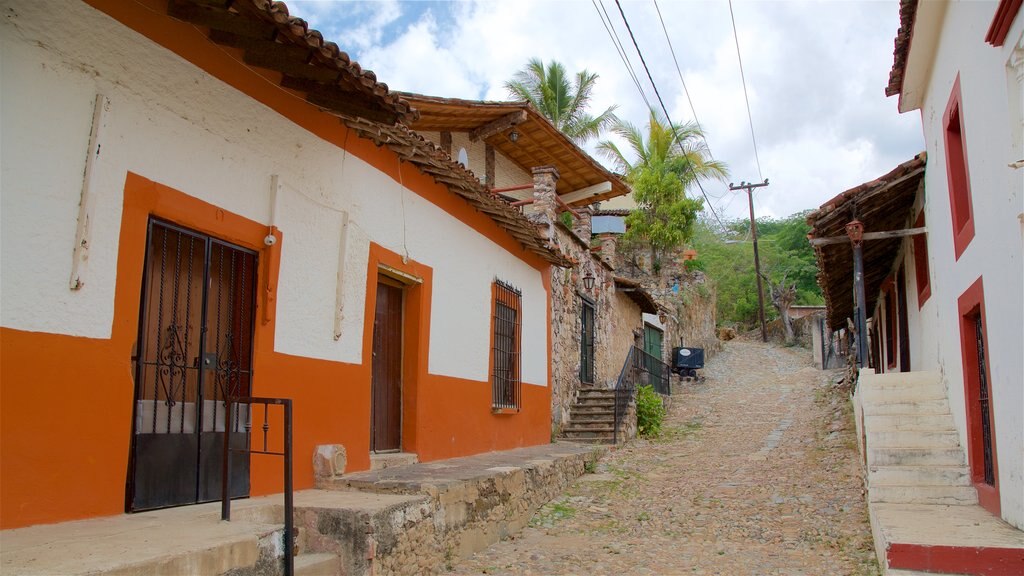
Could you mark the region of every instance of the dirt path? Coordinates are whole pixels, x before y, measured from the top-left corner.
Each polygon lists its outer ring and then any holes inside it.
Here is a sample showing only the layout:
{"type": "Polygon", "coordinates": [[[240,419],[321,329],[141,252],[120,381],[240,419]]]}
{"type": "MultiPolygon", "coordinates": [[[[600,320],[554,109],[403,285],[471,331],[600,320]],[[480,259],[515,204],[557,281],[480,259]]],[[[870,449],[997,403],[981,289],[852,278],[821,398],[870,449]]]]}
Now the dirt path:
{"type": "Polygon", "coordinates": [[[705,384],[687,385],[673,400],[662,437],[654,441],[636,440],[602,460],[594,474],[586,474],[558,499],[542,508],[522,533],[454,566],[454,574],[728,574],[832,575],[877,574],[856,456],[855,432],[837,393],[830,393],[832,374],[812,368],[807,350],[733,340],[707,366],[705,384]]]}

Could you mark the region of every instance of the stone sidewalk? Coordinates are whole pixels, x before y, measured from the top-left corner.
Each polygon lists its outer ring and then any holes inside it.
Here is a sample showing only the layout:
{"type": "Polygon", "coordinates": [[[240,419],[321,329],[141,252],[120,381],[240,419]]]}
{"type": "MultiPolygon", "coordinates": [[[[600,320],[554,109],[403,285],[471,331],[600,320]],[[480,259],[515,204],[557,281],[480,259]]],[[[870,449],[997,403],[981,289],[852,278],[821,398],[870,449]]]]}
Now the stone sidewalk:
{"type": "Polygon", "coordinates": [[[828,575],[877,574],[860,474],[853,423],[842,395],[831,385],[833,374],[812,368],[808,351],[733,340],[707,365],[705,384],[686,385],[673,402],[662,438],[652,441],[638,440],[604,458],[594,474],[585,475],[566,492],[541,509],[522,533],[457,564],[453,574],[729,574],[828,575]]]}

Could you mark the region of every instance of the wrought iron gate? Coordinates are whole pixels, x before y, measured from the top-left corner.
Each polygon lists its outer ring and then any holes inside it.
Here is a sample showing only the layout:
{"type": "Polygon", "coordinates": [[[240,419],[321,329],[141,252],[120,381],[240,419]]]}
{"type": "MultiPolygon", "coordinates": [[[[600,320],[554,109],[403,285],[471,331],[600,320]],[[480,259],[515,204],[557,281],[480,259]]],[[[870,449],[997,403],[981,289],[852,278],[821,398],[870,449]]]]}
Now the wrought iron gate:
{"type": "MultiPolygon", "coordinates": [[[[139,331],[133,362],[136,383],[131,461],[128,480],[127,510],[135,511],[217,500],[221,497],[225,396],[251,396],[257,253],[159,220],[150,220],[141,299],[139,331]]],[[[232,497],[246,496],[249,490],[248,455],[242,452],[232,455],[232,497]]],[[[232,447],[244,448],[250,417],[246,405],[235,405],[232,447]]]]}

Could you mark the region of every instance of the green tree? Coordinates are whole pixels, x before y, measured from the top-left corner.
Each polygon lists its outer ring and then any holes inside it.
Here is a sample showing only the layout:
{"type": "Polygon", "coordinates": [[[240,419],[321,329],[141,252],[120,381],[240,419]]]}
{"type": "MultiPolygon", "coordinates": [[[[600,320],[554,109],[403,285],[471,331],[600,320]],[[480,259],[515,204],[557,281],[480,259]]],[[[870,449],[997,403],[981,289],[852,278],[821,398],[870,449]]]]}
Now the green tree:
{"type": "Polygon", "coordinates": [[[505,87],[511,97],[526,101],[552,122],[555,127],[579,145],[598,136],[601,131],[614,123],[617,119],[614,113],[615,105],[596,116],[589,114],[587,110],[598,75],[585,70],[577,72],[572,81],[561,63],[553,61],[546,65],[541,59],[531,58],[526,67],[514,75],[513,79],[505,83],[505,87]]]}
{"type": "Polygon", "coordinates": [[[685,190],[697,182],[712,179],[725,181],[729,174],[724,163],[711,160],[701,130],[693,123],[678,125],[670,123],[651,109],[646,134],[630,122],[616,121],[611,131],[627,142],[629,156],[613,141],[602,141],[597,149],[615,163],[617,169],[623,173],[633,189],[633,198],[639,208],[626,217],[627,231],[623,239],[626,246],[645,245],[650,249],[653,267],[657,267],[664,254],[677,248],[690,240],[698,214],[703,208],[703,200],[687,198],[685,190]]]}
{"type": "MultiPolygon", "coordinates": [[[[758,307],[752,248],[748,220],[737,220],[726,223],[724,231],[702,221],[696,225],[693,243],[699,254],[699,265],[716,284],[718,300],[718,320],[724,323],[734,323],[749,327],[756,324],[758,307]]],[[[770,285],[796,284],[796,304],[818,305],[824,302],[817,281],[817,267],[813,250],[806,238],[809,228],[805,221],[806,211],[782,219],[758,218],[759,249],[763,274],[767,275],[770,285]]],[[[768,306],[765,313],[770,320],[777,316],[776,311],[768,306]]],[[[771,300],[767,285],[765,291],[766,306],[771,300]]]]}

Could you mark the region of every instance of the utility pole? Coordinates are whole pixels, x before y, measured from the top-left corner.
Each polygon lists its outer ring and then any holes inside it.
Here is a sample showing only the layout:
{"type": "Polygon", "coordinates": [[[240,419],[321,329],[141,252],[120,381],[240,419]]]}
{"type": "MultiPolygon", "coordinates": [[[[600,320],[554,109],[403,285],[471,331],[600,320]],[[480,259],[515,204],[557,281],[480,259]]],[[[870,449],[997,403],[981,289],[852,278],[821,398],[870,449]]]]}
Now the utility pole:
{"type": "Polygon", "coordinates": [[[770,184],[767,178],[763,182],[758,184],[742,182],[738,185],[729,184],[730,191],[745,190],[748,196],[751,231],[753,247],[759,306],[759,316],[763,342],[768,342],[766,328],[762,281],[760,267],[757,234],[757,230],[752,198],[752,189],[762,187],[766,187],[770,184]]]}

